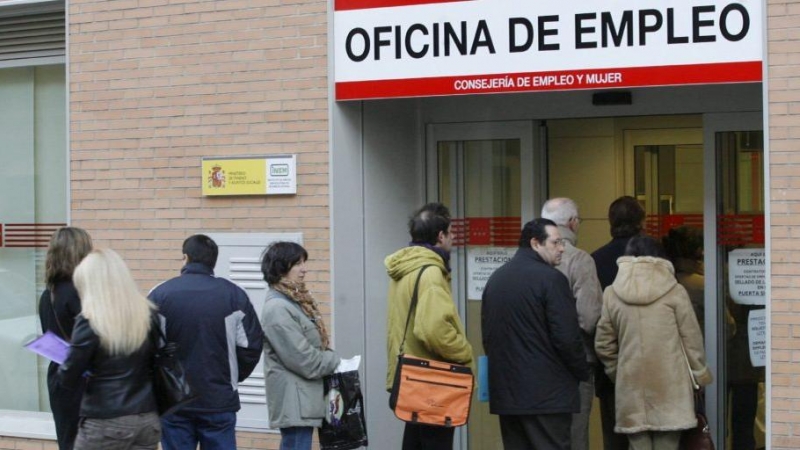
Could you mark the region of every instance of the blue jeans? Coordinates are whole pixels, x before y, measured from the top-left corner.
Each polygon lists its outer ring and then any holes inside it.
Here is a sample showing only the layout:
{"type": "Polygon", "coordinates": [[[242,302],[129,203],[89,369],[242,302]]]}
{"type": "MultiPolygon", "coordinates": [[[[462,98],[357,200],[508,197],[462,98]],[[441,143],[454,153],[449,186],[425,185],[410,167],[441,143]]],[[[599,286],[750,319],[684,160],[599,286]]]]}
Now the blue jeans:
{"type": "Polygon", "coordinates": [[[279,449],[282,450],[309,450],[311,449],[314,427],[289,427],[280,429],[282,439],[279,449]]]}
{"type": "Polygon", "coordinates": [[[236,437],[235,433],[236,413],[232,412],[211,413],[203,412],[186,412],[180,411],[161,418],[162,426],[162,437],[161,442],[163,450],[195,450],[199,442],[201,450],[228,450],[236,448],[236,437]]]}

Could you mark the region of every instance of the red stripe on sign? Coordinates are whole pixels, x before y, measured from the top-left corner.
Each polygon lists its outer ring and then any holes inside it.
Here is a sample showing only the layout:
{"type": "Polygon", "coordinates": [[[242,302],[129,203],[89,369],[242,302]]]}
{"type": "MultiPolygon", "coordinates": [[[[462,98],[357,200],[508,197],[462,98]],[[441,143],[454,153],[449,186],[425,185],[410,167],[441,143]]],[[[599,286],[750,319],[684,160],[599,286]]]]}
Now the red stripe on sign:
{"type": "Polygon", "coordinates": [[[428,4],[445,3],[467,1],[471,0],[336,0],[334,8],[337,11],[368,9],[404,6],[410,6],[428,4]]]}
{"type": "Polygon", "coordinates": [[[762,63],[758,61],[745,62],[623,68],[498,74],[362,81],[336,83],[336,100],[356,100],[389,98],[459,95],[539,91],[573,90],[657,86],[754,82],[762,82],[762,63]]]}
{"type": "Polygon", "coordinates": [[[67,225],[63,223],[8,223],[3,228],[0,223],[0,247],[31,248],[44,248],[48,247],[51,236],[58,229],[67,225]]]}

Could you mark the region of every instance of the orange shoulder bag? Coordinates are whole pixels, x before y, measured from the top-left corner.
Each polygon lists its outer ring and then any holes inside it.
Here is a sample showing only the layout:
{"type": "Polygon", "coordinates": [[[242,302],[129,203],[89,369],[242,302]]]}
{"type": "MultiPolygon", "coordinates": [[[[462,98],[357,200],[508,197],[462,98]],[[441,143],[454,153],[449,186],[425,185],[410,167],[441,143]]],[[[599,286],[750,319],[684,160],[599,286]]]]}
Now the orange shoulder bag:
{"type": "Polygon", "coordinates": [[[400,346],[397,365],[390,397],[390,407],[398,418],[406,422],[447,427],[456,427],[466,424],[469,415],[474,384],[472,370],[467,366],[417,357],[404,354],[404,345],[411,317],[417,304],[419,283],[423,272],[428,266],[423,266],[420,270],[415,283],[402,341],[400,346]]]}

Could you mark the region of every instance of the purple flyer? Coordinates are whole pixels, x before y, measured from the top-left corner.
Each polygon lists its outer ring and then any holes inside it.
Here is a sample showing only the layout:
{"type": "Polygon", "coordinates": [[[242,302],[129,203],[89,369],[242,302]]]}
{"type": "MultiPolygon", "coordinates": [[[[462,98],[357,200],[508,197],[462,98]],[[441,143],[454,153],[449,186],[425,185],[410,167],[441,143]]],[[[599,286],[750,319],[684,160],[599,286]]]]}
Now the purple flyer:
{"type": "Polygon", "coordinates": [[[48,330],[47,332],[28,343],[24,345],[24,347],[59,364],[63,364],[69,352],[70,344],[48,330]]]}

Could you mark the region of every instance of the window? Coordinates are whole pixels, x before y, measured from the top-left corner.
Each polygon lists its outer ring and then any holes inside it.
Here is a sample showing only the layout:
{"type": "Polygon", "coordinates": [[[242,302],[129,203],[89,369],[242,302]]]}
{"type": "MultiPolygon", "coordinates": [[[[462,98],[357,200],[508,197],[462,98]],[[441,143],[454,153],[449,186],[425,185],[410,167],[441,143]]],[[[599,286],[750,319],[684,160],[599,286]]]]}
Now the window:
{"type": "Polygon", "coordinates": [[[49,237],[55,229],[67,222],[67,191],[68,155],[66,143],[66,105],[65,70],[63,65],[0,69],[0,179],[4,185],[0,192],[0,362],[0,410],[49,411],[46,383],[46,373],[48,362],[23,349],[21,345],[24,339],[39,332],[37,304],[43,285],[43,263],[49,237]]]}

